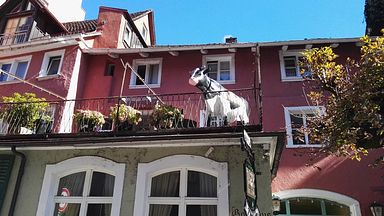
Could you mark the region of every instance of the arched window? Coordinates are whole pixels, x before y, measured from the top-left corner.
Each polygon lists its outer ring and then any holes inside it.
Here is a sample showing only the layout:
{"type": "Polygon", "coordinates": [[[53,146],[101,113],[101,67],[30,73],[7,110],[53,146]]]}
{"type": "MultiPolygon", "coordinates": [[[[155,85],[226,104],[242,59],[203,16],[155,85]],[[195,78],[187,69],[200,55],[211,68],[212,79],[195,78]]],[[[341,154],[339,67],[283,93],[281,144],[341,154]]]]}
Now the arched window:
{"type": "Polygon", "coordinates": [[[358,201],[344,195],[328,191],[313,189],[298,189],[294,190],[282,191],[275,194],[280,197],[281,201],[281,205],[279,215],[324,215],[322,216],[331,215],[345,215],[360,216],[361,214],[359,205],[358,201]]]}
{"type": "Polygon", "coordinates": [[[138,171],[134,215],[139,216],[197,216],[201,215],[208,216],[229,215],[228,208],[228,194],[227,163],[218,163],[203,157],[186,155],[178,155],[160,159],[151,163],[139,164],[138,171]]]}
{"type": "Polygon", "coordinates": [[[109,160],[98,157],[86,156],[69,159],[54,165],[47,165],[40,197],[38,209],[36,215],[45,215],[49,216],[56,215],[74,215],[85,216],[89,215],[96,216],[110,216],[119,215],[123,185],[123,181],[125,164],[119,164],[109,160]]]}

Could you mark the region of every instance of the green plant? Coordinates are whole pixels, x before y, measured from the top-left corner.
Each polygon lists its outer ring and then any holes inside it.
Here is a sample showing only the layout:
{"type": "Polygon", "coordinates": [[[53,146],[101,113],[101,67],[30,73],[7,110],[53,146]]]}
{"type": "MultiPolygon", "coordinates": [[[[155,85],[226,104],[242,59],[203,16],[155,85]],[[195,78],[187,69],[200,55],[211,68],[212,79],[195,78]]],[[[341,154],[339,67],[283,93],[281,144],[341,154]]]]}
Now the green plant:
{"type": "Polygon", "coordinates": [[[372,38],[366,36],[361,39],[364,45],[361,48],[361,56],[360,60],[355,60],[347,59],[346,64],[341,64],[336,61],[337,56],[333,51],[331,47],[315,48],[307,51],[303,53],[304,57],[302,64],[311,70],[311,76],[306,78],[311,82],[309,96],[311,104],[316,106],[323,105],[326,109],[326,114],[313,119],[307,123],[311,137],[318,140],[325,145],[324,151],[349,157],[353,159],[361,160],[361,156],[366,155],[369,149],[384,147],[384,64],[384,36],[372,38]]]}
{"type": "Polygon", "coordinates": [[[157,103],[154,108],[152,113],[150,116],[150,124],[156,127],[157,128],[170,128],[174,127],[179,123],[181,122],[184,116],[183,115],[180,109],[177,108],[170,105],[160,104],[157,103]]]}
{"type": "Polygon", "coordinates": [[[89,110],[84,110],[78,109],[74,115],[74,119],[76,122],[78,126],[79,131],[82,132],[93,132],[99,130],[101,127],[105,122],[104,115],[101,113],[97,111],[89,110]]]}
{"type": "Polygon", "coordinates": [[[30,129],[34,128],[36,120],[40,119],[42,113],[45,113],[46,109],[49,105],[45,100],[45,98],[38,98],[35,94],[31,93],[24,93],[23,95],[15,92],[12,96],[6,97],[1,97],[4,103],[0,111],[0,118],[4,119],[10,126],[9,131],[11,133],[17,133],[21,127],[25,127],[30,129]]]}
{"type": "Polygon", "coordinates": [[[136,125],[140,122],[142,121],[141,115],[143,114],[139,111],[130,106],[128,106],[124,104],[120,104],[120,106],[117,105],[117,104],[113,107],[111,107],[111,111],[110,116],[114,122],[117,118],[120,122],[128,122],[129,124],[136,125]]]}

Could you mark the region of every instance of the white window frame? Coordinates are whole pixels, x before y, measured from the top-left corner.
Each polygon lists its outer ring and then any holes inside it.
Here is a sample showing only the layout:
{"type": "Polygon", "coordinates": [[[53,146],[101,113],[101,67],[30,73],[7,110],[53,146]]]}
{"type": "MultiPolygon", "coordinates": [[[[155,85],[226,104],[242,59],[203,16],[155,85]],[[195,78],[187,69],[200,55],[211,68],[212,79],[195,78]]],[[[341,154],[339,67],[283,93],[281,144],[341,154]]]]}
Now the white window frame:
{"type": "MultiPolygon", "coordinates": [[[[221,84],[235,84],[235,54],[221,54],[219,55],[204,55],[202,60],[203,64],[203,65],[207,65],[207,62],[212,61],[229,61],[230,63],[230,80],[215,80],[221,84]]],[[[219,79],[220,75],[220,70],[218,70],[217,78],[219,79]]]]}
{"type": "Polygon", "coordinates": [[[287,190],[274,193],[274,195],[278,196],[281,199],[286,199],[299,197],[314,198],[327,200],[339,203],[347,206],[350,208],[351,216],[361,216],[361,214],[360,205],[358,201],[352,198],[345,195],[329,191],[316,189],[295,189],[291,190],[287,190]]]}
{"type": "Polygon", "coordinates": [[[40,195],[38,207],[36,215],[47,216],[53,215],[55,206],[55,198],[59,184],[60,178],[74,173],[81,172],[87,170],[91,170],[106,173],[115,176],[115,182],[112,200],[111,216],[116,216],[120,215],[120,211],[124,180],[125,164],[119,163],[114,162],[110,160],[104,158],[92,156],[83,156],[69,159],[56,164],[46,166],[42,187],[40,195]]]}
{"type": "MultiPolygon", "coordinates": [[[[3,64],[11,64],[11,67],[9,73],[15,75],[16,73],[17,67],[19,62],[28,62],[27,65],[26,70],[23,77],[20,79],[25,79],[29,69],[30,64],[32,57],[32,55],[28,55],[30,56],[26,56],[10,59],[0,60],[0,70],[3,64]]],[[[3,84],[16,83],[21,81],[7,75],[7,80],[5,81],[0,81],[0,85],[3,84]]]]}
{"type": "MultiPolygon", "coordinates": [[[[148,72],[148,65],[153,64],[159,64],[158,79],[158,84],[149,84],[147,83],[149,87],[154,88],[159,88],[161,84],[162,68],[162,58],[156,58],[152,59],[137,59],[133,60],[133,67],[137,73],[138,66],[141,65],[146,65],[146,73],[145,77],[142,78],[147,82],[149,70],[148,72]]],[[[132,72],[131,75],[130,84],[129,88],[146,88],[146,86],[144,85],[136,85],[137,76],[132,72]]]]}
{"type": "Polygon", "coordinates": [[[143,25],[143,26],[141,34],[145,42],[148,34],[148,29],[146,25],[145,24],[144,22],[143,25]]]}
{"type": "Polygon", "coordinates": [[[47,52],[45,53],[40,71],[39,77],[55,77],[60,75],[61,73],[62,65],[64,61],[65,53],[65,49],[61,49],[63,50],[58,50],[47,52]],[[57,74],[48,75],[47,73],[48,71],[49,61],[51,57],[55,57],[56,56],[61,56],[61,58],[57,74]]]}
{"type": "Polygon", "coordinates": [[[280,50],[279,53],[280,65],[281,73],[281,77],[282,81],[302,81],[304,80],[301,74],[300,70],[300,66],[298,65],[299,59],[299,58],[303,56],[302,53],[305,50],[292,50],[286,51],[280,50]],[[296,59],[296,76],[294,77],[287,77],[286,74],[284,59],[284,57],[288,57],[286,56],[294,56],[296,59]]]}
{"type": "Polygon", "coordinates": [[[132,32],[128,22],[127,21],[124,27],[123,36],[123,43],[128,47],[132,46],[131,45],[132,35],[133,32],[132,32]],[[126,35],[128,31],[128,38],[126,38],[126,35]]]}
{"type": "MultiPolygon", "coordinates": [[[[185,208],[189,204],[199,204],[203,201],[206,204],[217,205],[217,216],[225,215],[229,215],[228,183],[228,176],[227,163],[220,163],[200,156],[186,155],[173,155],[175,156],[170,156],[148,163],[139,163],[138,166],[137,183],[136,188],[134,210],[134,216],[148,216],[149,212],[151,185],[151,181],[152,177],[165,173],[175,171],[181,171],[181,178],[186,178],[186,170],[190,170],[197,171],[209,174],[217,178],[217,198],[190,198],[182,196],[183,191],[180,191],[180,197],[175,199],[183,200],[184,204],[178,204],[185,208]]],[[[183,216],[183,212],[179,212],[179,216],[183,216]]],[[[181,188],[186,188],[186,185],[181,185],[181,188]]],[[[183,184],[182,179],[180,179],[180,184],[183,184]]],[[[174,197],[169,199],[175,201],[174,197]]]]}
{"type": "MultiPolygon", "coordinates": [[[[322,147],[322,145],[320,144],[310,144],[309,142],[309,138],[307,133],[304,134],[306,144],[302,144],[298,145],[293,143],[293,138],[290,113],[291,114],[313,114],[324,115],[325,111],[325,108],[321,106],[302,106],[298,107],[284,107],[285,124],[286,128],[287,140],[287,148],[291,148],[310,147],[322,147]]],[[[306,122],[304,118],[303,123],[305,129],[306,126],[306,122]]]]}

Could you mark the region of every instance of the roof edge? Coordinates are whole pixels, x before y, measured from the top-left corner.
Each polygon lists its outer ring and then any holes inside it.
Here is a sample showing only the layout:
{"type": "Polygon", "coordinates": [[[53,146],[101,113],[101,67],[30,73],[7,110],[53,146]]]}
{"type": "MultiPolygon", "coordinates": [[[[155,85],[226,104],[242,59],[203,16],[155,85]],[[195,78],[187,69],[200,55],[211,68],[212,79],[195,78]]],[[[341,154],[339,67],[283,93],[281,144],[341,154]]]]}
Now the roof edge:
{"type": "Polygon", "coordinates": [[[315,44],[319,44],[345,43],[355,43],[360,41],[360,38],[338,38],[336,39],[316,39],[300,40],[284,41],[270,42],[248,43],[231,43],[209,44],[187,45],[172,45],[156,46],[145,48],[115,49],[117,48],[101,48],[84,50],[84,52],[89,54],[96,55],[100,55],[112,53],[119,54],[124,54],[146,52],[150,53],[153,52],[180,51],[204,50],[207,49],[217,49],[240,48],[250,48],[259,46],[262,47],[268,47],[290,45],[298,45],[315,44]]]}

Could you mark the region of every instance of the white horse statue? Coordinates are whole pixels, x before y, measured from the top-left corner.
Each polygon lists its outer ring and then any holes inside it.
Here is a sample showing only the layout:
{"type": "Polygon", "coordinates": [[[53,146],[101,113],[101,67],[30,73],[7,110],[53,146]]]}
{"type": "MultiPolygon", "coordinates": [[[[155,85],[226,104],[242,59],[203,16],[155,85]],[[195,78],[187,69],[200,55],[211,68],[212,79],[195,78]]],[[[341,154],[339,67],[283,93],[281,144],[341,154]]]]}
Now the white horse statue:
{"type": "Polygon", "coordinates": [[[227,122],[232,125],[237,122],[243,122],[243,124],[249,124],[249,105],[247,101],[243,98],[236,95],[233,92],[229,91],[216,81],[207,76],[208,70],[205,65],[204,67],[197,68],[192,71],[192,75],[189,80],[189,84],[198,88],[203,92],[204,97],[208,116],[227,117],[227,122]]]}

